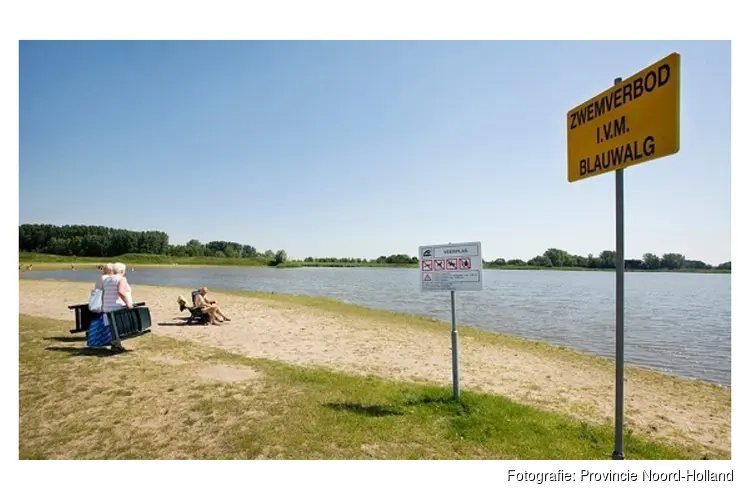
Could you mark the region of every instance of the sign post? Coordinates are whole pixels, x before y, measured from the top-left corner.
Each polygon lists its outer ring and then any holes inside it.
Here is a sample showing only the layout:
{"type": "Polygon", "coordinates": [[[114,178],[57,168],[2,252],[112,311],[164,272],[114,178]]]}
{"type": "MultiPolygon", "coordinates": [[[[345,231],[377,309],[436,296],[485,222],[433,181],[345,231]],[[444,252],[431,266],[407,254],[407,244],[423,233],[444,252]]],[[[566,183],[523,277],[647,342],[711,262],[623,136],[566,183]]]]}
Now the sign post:
{"type": "Polygon", "coordinates": [[[623,81],[618,77],[611,88],[568,112],[567,117],[568,157],[568,181],[573,182],[615,170],[616,293],[615,322],[616,369],[615,394],[615,440],[612,459],[624,459],[623,427],[624,423],[624,168],[674,154],[679,151],[680,113],[680,54],[673,53],[623,81]]]}
{"type": "Polygon", "coordinates": [[[459,378],[458,337],[456,318],[456,291],[482,291],[482,277],[483,265],[480,242],[465,243],[421,246],[418,250],[421,270],[421,292],[441,292],[450,291],[451,305],[451,325],[452,369],[453,397],[457,402],[460,398],[459,378]]]}
{"type": "MultiPolygon", "coordinates": [[[[623,432],[624,418],[624,169],[618,169],[615,173],[615,212],[616,240],[616,300],[615,315],[616,373],[615,396],[615,444],[613,454],[613,459],[622,460],[624,456],[623,432]]],[[[615,78],[615,85],[621,83],[622,78],[615,78]]]]}
{"type": "Polygon", "coordinates": [[[453,392],[453,396],[456,401],[459,401],[460,397],[458,355],[458,335],[456,323],[456,312],[455,291],[452,289],[450,293],[451,297],[451,306],[452,328],[451,335],[452,357],[452,372],[453,392]]]}

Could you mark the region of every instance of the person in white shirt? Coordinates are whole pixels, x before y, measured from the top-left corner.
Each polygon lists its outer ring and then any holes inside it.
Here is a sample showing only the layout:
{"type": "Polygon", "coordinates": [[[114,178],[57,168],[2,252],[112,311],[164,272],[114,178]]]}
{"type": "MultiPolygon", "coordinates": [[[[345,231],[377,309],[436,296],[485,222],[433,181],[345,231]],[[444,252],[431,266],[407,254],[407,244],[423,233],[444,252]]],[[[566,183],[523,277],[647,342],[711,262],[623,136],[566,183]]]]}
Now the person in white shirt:
{"type": "MultiPolygon", "coordinates": [[[[113,273],[108,275],[104,276],[102,284],[103,296],[103,306],[102,311],[105,313],[113,312],[123,308],[133,309],[132,292],[130,285],[125,277],[126,266],[121,263],[116,263],[111,265],[113,273]]],[[[118,340],[112,339],[112,350],[117,351],[124,351],[124,349],[118,340]]],[[[106,314],[104,318],[105,325],[110,326],[106,314]]]]}
{"type": "Polygon", "coordinates": [[[94,289],[102,289],[104,278],[113,274],[114,272],[112,263],[108,263],[99,267],[101,274],[97,279],[94,286],[94,289]]]}

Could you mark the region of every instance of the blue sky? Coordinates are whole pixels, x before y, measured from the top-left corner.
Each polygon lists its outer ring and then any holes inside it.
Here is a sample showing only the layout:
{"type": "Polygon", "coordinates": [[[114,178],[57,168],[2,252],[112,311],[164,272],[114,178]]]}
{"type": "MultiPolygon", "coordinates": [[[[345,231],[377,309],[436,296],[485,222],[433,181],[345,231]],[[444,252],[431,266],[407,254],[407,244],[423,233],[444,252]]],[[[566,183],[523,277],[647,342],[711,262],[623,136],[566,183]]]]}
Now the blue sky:
{"type": "Polygon", "coordinates": [[[291,256],[376,256],[394,253],[416,254],[418,245],[480,240],[485,258],[530,258],[553,246],[584,255],[614,248],[614,174],[607,174],[572,184],[567,182],[565,112],[610,86],[614,77],[626,77],[676,50],[682,54],[681,153],[625,170],[626,257],[674,251],[715,264],[730,260],[730,103],[730,42],[21,42],[19,51],[20,223],[89,224],[168,232],[171,242],[231,240],[265,249],[286,249],[291,256]],[[128,209],[113,214],[110,201],[122,200],[128,209]]]}

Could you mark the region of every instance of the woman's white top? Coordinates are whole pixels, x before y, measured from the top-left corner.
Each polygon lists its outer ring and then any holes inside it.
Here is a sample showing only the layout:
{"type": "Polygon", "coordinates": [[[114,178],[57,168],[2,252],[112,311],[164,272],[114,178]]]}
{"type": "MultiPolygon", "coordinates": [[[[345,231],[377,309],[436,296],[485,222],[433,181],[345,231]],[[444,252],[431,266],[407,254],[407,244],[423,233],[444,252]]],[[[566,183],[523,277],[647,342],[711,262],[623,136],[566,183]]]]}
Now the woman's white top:
{"type": "Polygon", "coordinates": [[[104,278],[105,278],[108,276],[104,274],[100,274],[100,275],[97,279],[94,286],[94,289],[102,289],[103,285],[104,278]]]}
{"type": "MultiPolygon", "coordinates": [[[[103,277],[102,283],[103,295],[103,307],[102,309],[104,313],[112,312],[126,307],[125,301],[120,297],[118,289],[120,282],[123,277],[122,275],[109,275],[103,277]]],[[[131,290],[129,284],[127,287],[126,294],[130,300],[131,290]]],[[[105,324],[109,324],[106,314],[104,317],[105,324]]]]}

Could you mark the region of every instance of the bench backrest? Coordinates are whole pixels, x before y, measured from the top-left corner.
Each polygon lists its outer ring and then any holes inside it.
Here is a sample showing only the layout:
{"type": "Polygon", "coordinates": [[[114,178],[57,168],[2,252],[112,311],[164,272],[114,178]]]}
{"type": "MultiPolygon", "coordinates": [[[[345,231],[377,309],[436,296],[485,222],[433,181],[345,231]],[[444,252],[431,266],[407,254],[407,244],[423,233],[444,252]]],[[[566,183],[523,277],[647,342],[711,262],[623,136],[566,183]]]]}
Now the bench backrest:
{"type": "Polygon", "coordinates": [[[107,313],[108,320],[111,326],[113,337],[122,340],[133,337],[139,336],[149,331],[152,325],[150,311],[147,307],[135,307],[132,309],[121,309],[113,312],[107,313]]]}

